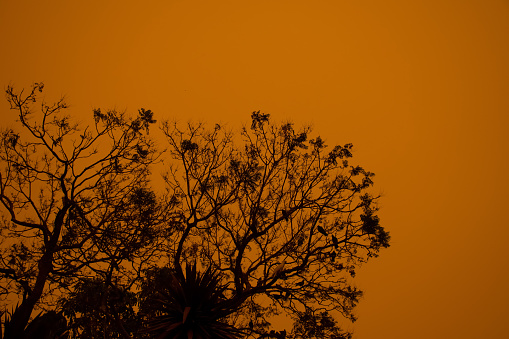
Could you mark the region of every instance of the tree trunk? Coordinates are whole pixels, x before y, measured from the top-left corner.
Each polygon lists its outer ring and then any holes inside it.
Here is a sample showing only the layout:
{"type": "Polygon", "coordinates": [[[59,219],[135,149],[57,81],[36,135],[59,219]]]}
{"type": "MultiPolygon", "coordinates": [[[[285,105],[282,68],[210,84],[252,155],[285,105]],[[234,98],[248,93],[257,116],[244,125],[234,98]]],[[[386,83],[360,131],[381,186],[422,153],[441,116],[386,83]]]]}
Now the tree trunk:
{"type": "Polygon", "coordinates": [[[5,329],[4,339],[17,339],[24,338],[23,332],[28,323],[34,307],[42,295],[47,279],[52,269],[52,253],[45,253],[41,258],[38,264],[39,272],[34,287],[29,295],[17,308],[13,314],[8,324],[6,324],[5,329]]]}
{"type": "Polygon", "coordinates": [[[8,325],[6,323],[4,339],[17,339],[24,338],[24,331],[30,319],[34,307],[42,296],[47,279],[53,268],[53,254],[57,244],[61,231],[65,215],[70,206],[69,202],[64,198],[64,205],[58,212],[55,218],[53,233],[44,253],[38,263],[38,273],[36,281],[32,290],[28,296],[13,313],[8,325]]]}

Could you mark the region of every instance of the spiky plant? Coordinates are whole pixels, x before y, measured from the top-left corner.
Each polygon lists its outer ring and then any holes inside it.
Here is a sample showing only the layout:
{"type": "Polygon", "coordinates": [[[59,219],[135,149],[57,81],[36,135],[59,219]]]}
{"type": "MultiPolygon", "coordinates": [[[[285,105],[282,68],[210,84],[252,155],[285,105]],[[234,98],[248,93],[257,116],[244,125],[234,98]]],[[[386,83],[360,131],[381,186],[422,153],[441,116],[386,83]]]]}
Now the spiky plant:
{"type": "Polygon", "coordinates": [[[224,321],[227,316],[235,311],[235,306],[222,295],[226,287],[221,285],[219,274],[208,269],[203,273],[198,272],[195,264],[187,265],[185,275],[166,270],[163,283],[155,284],[158,289],[152,297],[147,298],[144,307],[144,313],[149,314],[148,328],[144,331],[151,334],[158,339],[195,339],[237,339],[241,337],[242,332],[224,321]]]}

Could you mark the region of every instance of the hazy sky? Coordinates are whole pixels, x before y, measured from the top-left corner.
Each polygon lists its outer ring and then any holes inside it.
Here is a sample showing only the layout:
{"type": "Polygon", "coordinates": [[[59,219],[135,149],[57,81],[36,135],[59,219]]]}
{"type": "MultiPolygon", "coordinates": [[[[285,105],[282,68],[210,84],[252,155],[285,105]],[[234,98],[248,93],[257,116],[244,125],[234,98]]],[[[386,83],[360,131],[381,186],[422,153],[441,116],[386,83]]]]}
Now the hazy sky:
{"type": "MultiPolygon", "coordinates": [[[[125,109],[134,114],[140,106],[155,111],[157,119],[199,120],[228,123],[232,128],[248,122],[252,110],[261,110],[277,120],[291,119],[298,125],[310,123],[329,145],[351,142],[355,145],[354,161],[376,174],[376,191],[384,194],[380,216],[392,236],[392,246],[362,268],[355,283],[366,292],[356,312],[360,319],[354,324],[343,323],[359,339],[382,338],[507,338],[509,323],[508,191],[509,101],[509,0],[415,0],[211,1],[13,1],[0,0],[0,85],[3,89],[10,83],[21,89],[37,81],[45,82],[49,102],[65,94],[76,118],[90,113],[93,107],[125,109]]],[[[1,119],[9,112],[5,99],[0,104],[1,119]]]]}

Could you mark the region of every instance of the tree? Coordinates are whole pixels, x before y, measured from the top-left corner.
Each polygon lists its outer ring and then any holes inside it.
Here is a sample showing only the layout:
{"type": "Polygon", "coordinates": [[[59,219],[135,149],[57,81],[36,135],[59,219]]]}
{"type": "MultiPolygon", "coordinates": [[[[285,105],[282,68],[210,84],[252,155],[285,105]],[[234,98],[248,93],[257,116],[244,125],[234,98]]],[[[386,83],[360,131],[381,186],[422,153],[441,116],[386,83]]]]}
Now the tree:
{"type": "Polygon", "coordinates": [[[155,335],[159,338],[236,338],[242,336],[253,338],[302,338],[309,337],[348,338],[349,334],[340,330],[335,318],[339,314],[354,321],[353,309],[363,293],[350,284],[357,267],[389,246],[390,236],[381,225],[377,214],[377,196],[370,193],[374,174],[350,164],[353,146],[349,144],[328,148],[321,136],[312,137],[311,128],[296,129],[292,123],[273,124],[268,114],[253,111],[250,127],[244,127],[239,136],[219,125],[209,128],[202,124],[189,123],[183,128],[176,123],[163,122],[162,129],[168,145],[163,158],[167,171],[164,175],[165,191],[158,195],[151,188],[150,169],[161,157],[148,135],[149,126],[155,122],[152,111],[140,109],[138,117],[133,120],[116,111],[93,110],[94,126],[82,130],[61,113],[67,108],[62,100],[51,106],[44,104],[38,117],[30,110],[43,86],[37,83],[27,96],[7,88],[7,96],[26,135],[12,130],[3,131],[0,140],[0,200],[9,218],[3,226],[4,248],[0,258],[1,286],[5,296],[17,295],[21,303],[12,316],[6,335],[21,337],[34,308],[58,309],[67,317],[70,335],[77,337],[141,338],[155,335]],[[275,330],[270,322],[274,314],[285,314],[294,319],[294,329],[275,330]],[[61,295],[56,306],[50,297],[56,289],[61,295]],[[139,310],[133,306],[136,298],[139,310]]]}
{"type": "Polygon", "coordinates": [[[351,339],[352,337],[350,333],[344,332],[337,326],[337,322],[335,320],[327,311],[315,312],[309,308],[302,312],[297,312],[294,328],[292,334],[294,338],[303,339],[327,338],[336,339],[351,339]]]}
{"type": "MultiPolygon", "coordinates": [[[[296,130],[291,123],[272,124],[267,113],[253,112],[251,128],[242,128],[241,141],[218,125],[209,131],[203,124],[190,124],[183,130],[176,124],[164,123],[163,130],[170,146],[168,152],[172,162],[165,178],[168,190],[168,205],[176,228],[172,263],[177,275],[183,276],[181,266],[183,262],[198,261],[204,269],[213,269],[221,272],[226,288],[225,293],[236,316],[234,325],[254,337],[276,337],[283,334],[270,329],[270,315],[286,313],[299,323],[303,314],[325,314],[324,319],[329,319],[329,312],[336,312],[355,321],[352,311],[362,292],[349,284],[348,276],[354,277],[356,268],[370,257],[377,256],[380,249],[389,246],[389,235],[379,223],[376,203],[377,197],[367,192],[372,185],[373,173],[349,164],[352,148],[351,144],[328,149],[321,137],[310,138],[310,128],[296,130]],[[239,143],[243,144],[241,148],[234,147],[239,143]]],[[[299,329],[298,325],[292,335],[298,337],[299,329]]]]}
{"type": "Polygon", "coordinates": [[[137,316],[134,308],[137,302],[136,294],[125,289],[111,284],[107,284],[104,280],[99,278],[82,280],[62,301],[62,313],[69,318],[69,322],[68,331],[72,338],[92,339],[97,338],[130,338],[130,333],[136,332],[142,325],[137,316]]]}
{"type": "Polygon", "coordinates": [[[100,277],[105,284],[131,286],[144,268],[153,264],[147,254],[157,251],[159,238],[164,232],[159,221],[163,213],[156,196],[149,188],[149,166],[159,158],[153,143],[147,136],[149,126],[155,122],[152,111],[141,109],[135,119],[128,118],[124,113],[113,111],[102,112],[99,108],[93,111],[94,125],[82,129],[64,114],[67,106],[62,98],[52,106],[39,99],[44,86],[37,82],[26,95],[23,91],[17,94],[11,86],[5,91],[12,110],[16,111],[20,131],[2,130],[0,137],[0,201],[5,216],[1,233],[3,245],[0,255],[0,282],[4,299],[16,298],[19,303],[5,329],[5,338],[22,338],[32,313],[35,307],[50,308],[55,301],[52,296],[65,294],[79,285],[80,280],[100,277]],[[40,103],[40,109],[35,109],[35,103],[40,103]]]}

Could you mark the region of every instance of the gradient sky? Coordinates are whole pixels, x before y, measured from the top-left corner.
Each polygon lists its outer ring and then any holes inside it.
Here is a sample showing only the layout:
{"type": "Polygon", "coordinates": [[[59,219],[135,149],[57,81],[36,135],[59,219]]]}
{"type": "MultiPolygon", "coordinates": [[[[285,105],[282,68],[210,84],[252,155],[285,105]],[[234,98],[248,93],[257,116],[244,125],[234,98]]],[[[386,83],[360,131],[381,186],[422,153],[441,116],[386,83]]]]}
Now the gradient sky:
{"type": "MultiPolygon", "coordinates": [[[[157,119],[202,120],[210,123],[225,122],[234,128],[248,122],[252,110],[261,110],[277,120],[291,119],[298,125],[310,123],[329,145],[351,142],[355,145],[354,161],[377,174],[375,191],[383,193],[380,217],[392,236],[392,246],[362,268],[355,283],[366,292],[357,310],[359,320],[344,327],[355,331],[355,339],[388,338],[507,338],[509,309],[508,201],[509,91],[509,0],[415,0],[213,1],[46,1],[0,0],[0,85],[21,88],[39,80],[45,82],[48,102],[65,93],[74,116],[90,115],[93,107],[125,109],[134,114],[140,106],[155,111],[157,119]]],[[[1,120],[9,112],[6,100],[0,102],[1,120]]]]}

